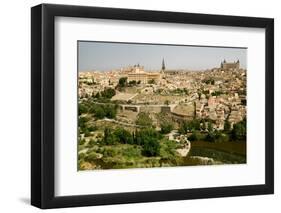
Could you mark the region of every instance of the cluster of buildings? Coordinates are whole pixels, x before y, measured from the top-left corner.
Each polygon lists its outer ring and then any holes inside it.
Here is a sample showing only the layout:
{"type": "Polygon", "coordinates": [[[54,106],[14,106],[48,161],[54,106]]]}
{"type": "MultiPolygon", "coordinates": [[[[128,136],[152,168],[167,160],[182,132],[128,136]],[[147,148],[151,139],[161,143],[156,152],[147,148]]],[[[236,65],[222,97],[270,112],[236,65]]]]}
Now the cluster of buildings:
{"type": "Polygon", "coordinates": [[[204,119],[212,119],[216,129],[224,129],[224,123],[227,119],[232,125],[242,120],[246,115],[246,70],[240,67],[239,60],[232,62],[222,61],[218,67],[208,70],[197,71],[183,70],[166,70],[164,59],[163,58],[161,69],[157,71],[146,71],[143,66],[137,65],[127,67],[117,70],[113,70],[106,72],[97,71],[85,72],[79,72],[79,99],[95,95],[98,92],[102,91],[106,88],[110,87],[115,89],[118,84],[119,79],[123,77],[127,78],[127,83],[131,82],[135,82],[138,89],[134,94],[121,94],[117,91],[116,97],[112,98],[118,101],[119,98],[125,97],[134,105],[140,104],[144,102],[148,103],[152,100],[154,100],[153,104],[165,104],[165,97],[169,98],[169,104],[174,106],[193,102],[194,106],[194,111],[197,118],[204,119]]]}
{"type": "Polygon", "coordinates": [[[225,121],[228,120],[232,128],[232,125],[241,121],[245,118],[246,114],[246,106],[241,103],[241,100],[237,95],[233,97],[223,96],[222,97],[218,96],[212,96],[207,99],[204,94],[203,96],[200,100],[196,100],[195,103],[196,117],[198,118],[205,119],[209,119],[213,121],[214,121],[214,128],[218,129],[219,130],[223,130],[224,128],[225,121]]]}

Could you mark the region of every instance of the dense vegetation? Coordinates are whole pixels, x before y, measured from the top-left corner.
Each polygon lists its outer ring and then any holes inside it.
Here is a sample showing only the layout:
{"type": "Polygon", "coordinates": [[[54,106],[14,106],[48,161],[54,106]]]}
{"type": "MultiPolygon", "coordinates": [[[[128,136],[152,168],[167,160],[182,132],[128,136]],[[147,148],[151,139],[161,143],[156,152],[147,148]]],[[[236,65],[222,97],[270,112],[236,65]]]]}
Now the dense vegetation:
{"type": "Polygon", "coordinates": [[[204,140],[210,142],[216,142],[237,141],[242,141],[246,140],[246,119],[242,120],[242,121],[235,124],[234,123],[233,127],[231,131],[231,126],[228,120],[227,119],[224,126],[224,130],[219,131],[213,129],[213,126],[211,121],[207,121],[205,120],[201,121],[197,119],[193,119],[192,121],[183,121],[180,125],[179,129],[179,133],[184,134],[191,133],[191,135],[187,138],[191,141],[199,141],[204,140]],[[208,133],[205,134],[201,133],[202,130],[204,130],[208,133]]]}
{"type": "Polygon", "coordinates": [[[105,102],[110,102],[110,100],[116,93],[116,91],[114,89],[110,88],[106,88],[104,91],[98,92],[97,93],[92,95],[93,100],[95,100],[96,102],[107,103],[105,102]]]}
{"type": "MultiPolygon", "coordinates": [[[[177,164],[181,159],[176,152],[177,144],[164,138],[159,132],[152,128],[144,128],[131,132],[119,127],[115,129],[106,127],[100,140],[91,142],[89,150],[87,154],[83,153],[79,154],[79,168],[84,170],[85,162],[89,163],[92,165],[96,165],[101,168],[118,168],[139,167],[149,167],[165,165],[169,166],[177,164]]],[[[80,145],[84,146],[85,142],[81,139],[80,145]]]]}
{"type": "Polygon", "coordinates": [[[117,107],[119,107],[115,104],[109,103],[104,103],[86,102],[81,102],[83,103],[79,103],[78,110],[79,115],[85,114],[89,114],[96,118],[97,119],[102,119],[106,117],[109,118],[115,118],[117,113],[117,107]]]}
{"type": "MultiPolygon", "coordinates": [[[[200,165],[200,160],[191,157],[194,156],[202,156],[211,158],[218,162],[225,163],[246,163],[245,153],[246,147],[242,146],[242,152],[234,153],[235,147],[245,144],[246,138],[246,119],[231,126],[230,122],[227,119],[224,124],[224,130],[217,131],[213,127],[213,121],[208,119],[195,119],[188,121],[174,121],[167,113],[159,113],[153,117],[150,113],[142,112],[138,113],[135,122],[135,126],[128,128],[119,125],[116,118],[118,105],[110,100],[116,93],[114,89],[105,87],[104,91],[99,92],[86,99],[82,99],[79,103],[78,109],[79,119],[79,160],[78,165],[79,169],[95,169],[126,168],[187,165],[200,165]],[[178,142],[168,139],[167,134],[175,132],[191,141],[191,149],[187,157],[183,157],[176,151],[186,145],[183,141],[178,142]],[[98,126],[97,121],[108,122],[108,119],[113,119],[111,125],[106,125],[98,126]]],[[[134,81],[127,82],[127,78],[120,78],[119,83],[117,87],[122,90],[122,88],[138,84],[138,82],[134,81]]],[[[188,93],[188,90],[176,90],[171,92],[178,94],[188,93]]],[[[169,100],[164,103],[169,106],[169,100]]],[[[211,95],[220,95],[216,93],[211,95]]]]}
{"type": "Polygon", "coordinates": [[[141,146],[142,150],[142,154],[149,157],[152,156],[159,156],[160,152],[160,146],[159,141],[163,138],[161,134],[160,134],[155,130],[151,128],[147,128],[139,130],[136,130],[136,131],[132,133],[124,129],[119,127],[114,130],[106,127],[104,130],[104,136],[99,142],[100,144],[107,145],[128,144],[141,146]]]}

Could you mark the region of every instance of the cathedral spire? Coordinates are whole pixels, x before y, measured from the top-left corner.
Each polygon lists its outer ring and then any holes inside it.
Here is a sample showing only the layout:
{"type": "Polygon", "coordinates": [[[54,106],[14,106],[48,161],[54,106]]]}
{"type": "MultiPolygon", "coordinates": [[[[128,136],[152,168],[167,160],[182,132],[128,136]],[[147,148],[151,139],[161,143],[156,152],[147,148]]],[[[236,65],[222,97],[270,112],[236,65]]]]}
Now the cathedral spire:
{"type": "Polygon", "coordinates": [[[164,71],[165,70],[165,66],[164,57],[162,60],[162,71],[164,71]]]}

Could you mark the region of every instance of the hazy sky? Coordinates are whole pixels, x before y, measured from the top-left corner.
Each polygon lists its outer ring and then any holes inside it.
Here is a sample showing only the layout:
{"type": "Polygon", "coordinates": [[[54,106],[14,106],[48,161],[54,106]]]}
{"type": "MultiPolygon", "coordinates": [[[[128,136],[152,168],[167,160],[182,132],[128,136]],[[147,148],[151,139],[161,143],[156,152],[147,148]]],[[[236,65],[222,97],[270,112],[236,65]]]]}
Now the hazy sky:
{"type": "Polygon", "coordinates": [[[224,60],[231,62],[235,61],[239,58],[241,67],[246,68],[247,64],[247,49],[243,48],[233,48],[213,47],[191,46],[158,45],[148,44],[111,43],[109,42],[82,42],[78,42],[78,63],[79,71],[98,70],[105,70],[116,69],[137,64],[143,65],[146,70],[161,70],[162,60],[164,57],[166,69],[180,69],[199,70],[217,67],[220,66],[220,62],[224,60]]]}

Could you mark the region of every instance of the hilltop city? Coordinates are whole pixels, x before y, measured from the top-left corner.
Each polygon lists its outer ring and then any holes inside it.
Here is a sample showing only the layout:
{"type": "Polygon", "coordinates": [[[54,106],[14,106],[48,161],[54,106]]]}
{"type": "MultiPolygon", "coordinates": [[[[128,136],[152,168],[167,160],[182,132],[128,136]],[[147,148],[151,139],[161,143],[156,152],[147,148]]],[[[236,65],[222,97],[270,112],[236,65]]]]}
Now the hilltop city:
{"type": "MultiPolygon", "coordinates": [[[[95,150],[93,159],[86,158],[94,147],[99,147],[109,145],[117,146],[115,142],[105,142],[108,133],[115,135],[116,129],[122,132],[112,140],[123,141],[118,136],[126,134],[134,141],[137,133],[144,131],[144,127],[152,127],[155,132],[163,135],[166,141],[175,141],[174,156],[185,157],[190,156],[188,163],[170,161],[163,166],[180,165],[212,164],[245,162],[244,157],[242,161],[218,159],[198,153],[192,156],[190,152],[192,145],[191,141],[202,141],[193,146],[197,146],[204,141],[217,142],[215,141],[229,142],[225,147],[234,141],[246,141],[246,82],[247,74],[246,69],[241,68],[239,60],[232,62],[223,61],[218,63],[217,67],[204,70],[167,69],[164,58],[158,70],[147,70],[139,64],[118,69],[105,71],[92,70],[79,72],[78,88],[79,104],[79,121],[80,169],[143,167],[155,167],[148,163],[144,163],[134,159],[132,165],[123,159],[123,163],[106,163],[104,151],[100,152],[95,150]]],[[[161,155],[161,139],[159,139],[159,153],[143,154],[145,147],[140,145],[141,155],[158,159],[161,155]]],[[[243,143],[242,155],[245,154],[245,143],[243,143]]],[[[134,142],[122,142],[126,144],[133,144],[134,142]]],[[[232,152],[226,148],[222,151],[232,152]]],[[[163,165],[157,161],[158,166],[163,165]]]]}

